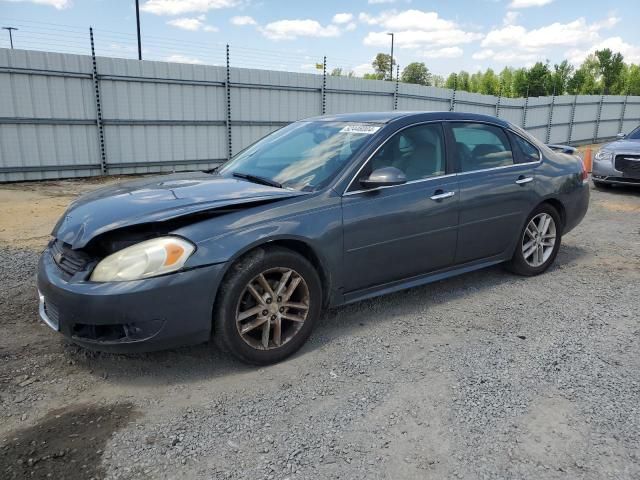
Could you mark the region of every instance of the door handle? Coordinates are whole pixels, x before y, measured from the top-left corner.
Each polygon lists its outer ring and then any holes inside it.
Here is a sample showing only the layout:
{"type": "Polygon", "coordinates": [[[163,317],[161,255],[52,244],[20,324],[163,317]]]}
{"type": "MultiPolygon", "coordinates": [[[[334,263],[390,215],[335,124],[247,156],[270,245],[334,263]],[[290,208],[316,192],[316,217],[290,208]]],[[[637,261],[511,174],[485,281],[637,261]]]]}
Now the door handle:
{"type": "Polygon", "coordinates": [[[455,195],[455,191],[449,191],[447,192],[437,193],[431,196],[430,198],[435,201],[436,201],[452,197],[455,195]]]}
{"type": "Polygon", "coordinates": [[[521,176],[514,182],[517,184],[521,185],[532,182],[534,180],[533,177],[527,177],[521,176]]]}

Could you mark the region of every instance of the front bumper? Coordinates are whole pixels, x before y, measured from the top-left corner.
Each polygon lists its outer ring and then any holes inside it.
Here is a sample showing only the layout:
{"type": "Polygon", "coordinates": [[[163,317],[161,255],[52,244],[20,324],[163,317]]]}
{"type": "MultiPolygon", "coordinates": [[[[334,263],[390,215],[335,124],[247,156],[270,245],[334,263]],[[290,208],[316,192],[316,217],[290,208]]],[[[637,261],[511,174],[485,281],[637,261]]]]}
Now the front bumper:
{"type": "Polygon", "coordinates": [[[123,353],[151,351],[206,342],[211,335],[212,308],[225,264],[218,264],[137,281],[100,283],[84,281],[72,281],[65,277],[47,249],[40,258],[37,279],[37,284],[40,297],[40,317],[44,322],[74,342],[90,349],[123,353]]]}
{"type": "Polygon", "coordinates": [[[627,185],[636,185],[640,186],[640,169],[637,174],[629,171],[624,172],[616,169],[615,166],[615,162],[616,156],[625,154],[615,153],[614,152],[612,160],[598,160],[594,158],[592,169],[592,179],[597,182],[612,184],[627,185]]]}

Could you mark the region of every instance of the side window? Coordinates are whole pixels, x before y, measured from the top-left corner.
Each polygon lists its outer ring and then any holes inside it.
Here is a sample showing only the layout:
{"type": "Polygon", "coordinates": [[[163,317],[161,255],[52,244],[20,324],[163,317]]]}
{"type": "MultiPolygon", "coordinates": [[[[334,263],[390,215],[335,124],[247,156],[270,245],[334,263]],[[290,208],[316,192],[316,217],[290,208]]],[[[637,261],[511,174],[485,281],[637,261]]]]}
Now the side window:
{"type": "Polygon", "coordinates": [[[363,175],[368,175],[375,169],[392,166],[397,168],[404,172],[408,181],[417,180],[445,174],[445,153],[443,129],[440,123],[413,126],[405,129],[392,136],[375,155],[363,170],[363,175]]]}
{"type": "Polygon", "coordinates": [[[540,154],[537,148],[529,142],[518,135],[512,133],[508,133],[512,141],[512,142],[520,153],[520,162],[524,163],[531,162],[538,162],[540,159],[540,154]]]}
{"type": "Polygon", "coordinates": [[[452,123],[451,127],[456,144],[456,152],[462,172],[467,172],[510,165],[514,163],[511,147],[505,132],[501,128],[490,125],[475,123],[452,123]]]}

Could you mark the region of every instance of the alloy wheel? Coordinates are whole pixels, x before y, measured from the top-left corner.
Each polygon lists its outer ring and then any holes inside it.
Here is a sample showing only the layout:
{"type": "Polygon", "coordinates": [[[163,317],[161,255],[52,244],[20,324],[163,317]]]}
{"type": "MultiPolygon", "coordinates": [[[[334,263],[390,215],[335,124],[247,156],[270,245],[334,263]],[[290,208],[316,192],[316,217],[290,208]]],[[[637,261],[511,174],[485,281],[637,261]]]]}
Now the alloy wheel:
{"type": "Polygon", "coordinates": [[[522,251],[525,262],[532,267],[539,267],[545,263],[551,256],[556,242],[556,226],[552,216],[546,213],[540,213],[532,218],[525,229],[522,240],[522,251]]]}
{"type": "Polygon", "coordinates": [[[309,308],[309,289],[303,277],[293,269],[280,267],[266,270],[255,277],[248,283],[240,297],[236,310],[236,324],[238,332],[243,340],[253,348],[263,350],[278,348],[292,340],[301,329],[308,316],[309,308]]]}

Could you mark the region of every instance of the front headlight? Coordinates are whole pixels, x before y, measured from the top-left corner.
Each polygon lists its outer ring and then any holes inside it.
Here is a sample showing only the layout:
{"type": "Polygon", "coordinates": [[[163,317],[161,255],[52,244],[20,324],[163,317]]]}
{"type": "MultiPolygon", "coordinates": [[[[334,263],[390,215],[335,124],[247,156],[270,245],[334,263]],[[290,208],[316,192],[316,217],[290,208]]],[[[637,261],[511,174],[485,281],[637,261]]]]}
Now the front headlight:
{"type": "Polygon", "coordinates": [[[180,237],[166,236],[141,242],[116,252],[101,260],[91,274],[90,280],[97,282],[111,282],[137,280],[173,272],[180,269],[195,249],[194,245],[180,237]]]}
{"type": "Polygon", "coordinates": [[[601,161],[611,161],[613,157],[613,152],[604,150],[600,150],[595,154],[595,159],[601,161]]]}

